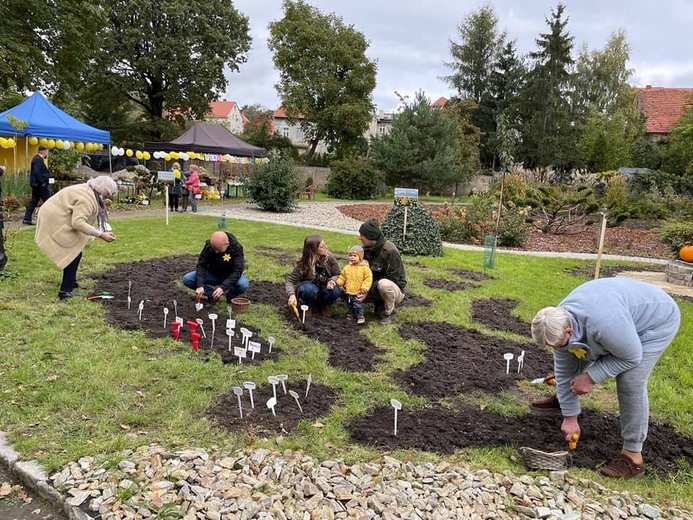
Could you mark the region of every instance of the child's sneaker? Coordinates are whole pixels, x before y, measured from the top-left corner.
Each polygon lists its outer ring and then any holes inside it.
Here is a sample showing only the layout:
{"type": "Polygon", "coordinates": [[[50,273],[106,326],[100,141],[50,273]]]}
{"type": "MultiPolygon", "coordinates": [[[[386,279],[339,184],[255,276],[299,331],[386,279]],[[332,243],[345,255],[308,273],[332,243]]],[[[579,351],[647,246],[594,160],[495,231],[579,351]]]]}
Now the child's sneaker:
{"type": "Polygon", "coordinates": [[[364,322],[366,321],[364,316],[358,316],[357,319],[356,323],[359,325],[366,323],[364,322]]]}
{"type": "Polygon", "coordinates": [[[346,320],[348,321],[352,321],[354,320],[354,316],[352,314],[348,313],[346,316],[346,320]]]}

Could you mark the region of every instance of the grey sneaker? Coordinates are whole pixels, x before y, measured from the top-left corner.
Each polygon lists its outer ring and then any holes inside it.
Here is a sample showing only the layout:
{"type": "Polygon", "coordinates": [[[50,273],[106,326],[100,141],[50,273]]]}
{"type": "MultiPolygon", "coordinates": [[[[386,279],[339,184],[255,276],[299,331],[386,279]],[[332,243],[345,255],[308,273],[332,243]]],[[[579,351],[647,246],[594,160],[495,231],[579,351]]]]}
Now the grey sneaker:
{"type": "Polygon", "coordinates": [[[383,313],[380,322],[382,324],[390,324],[394,323],[394,314],[395,316],[394,310],[393,312],[389,314],[383,313]]]}

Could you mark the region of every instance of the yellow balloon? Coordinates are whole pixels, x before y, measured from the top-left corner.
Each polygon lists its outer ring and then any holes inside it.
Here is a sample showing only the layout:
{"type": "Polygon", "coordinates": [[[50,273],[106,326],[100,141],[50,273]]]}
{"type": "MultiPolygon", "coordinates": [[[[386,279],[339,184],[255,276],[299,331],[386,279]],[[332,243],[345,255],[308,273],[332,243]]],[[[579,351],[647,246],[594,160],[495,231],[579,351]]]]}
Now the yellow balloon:
{"type": "Polygon", "coordinates": [[[104,145],[102,144],[95,144],[95,149],[102,150],[104,149],[104,145]]]}
{"type": "Polygon", "coordinates": [[[63,147],[63,141],[59,139],[54,142],[54,146],[60,149],[64,148],[63,147]]]}
{"type": "Polygon", "coordinates": [[[38,140],[37,138],[32,136],[32,137],[29,138],[29,144],[33,146],[33,145],[37,145],[39,141],[38,140]]]}
{"type": "Polygon", "coordinates": [[[129,149],[127,149],[126,152],[126,154],[128,157],[132,157],[133,155],[133,150],[129,149]]]}
{"type": "Polygon", "coordinates": [[[48,144],[48,140],[45,138],[40,138],[39,140],[39,144],[42,146],[47,146],[48,144]]]}
{"type": "Polygon", "coordinates": [[[6,141],[7,141],[4,137],[0,137],[0,147],[2,148],[6,148],[6,141]]]}
{"type": "Polygon", "coordinates": [[[171,157],[175,160],[178,160],[179,158],[179,153],[177,152],[172,152],[170,153],[171,157]]]}
{"type": "Polygon", "coordinates": [[[172,157],[170,153],[167,153],[164,157],[165,161],[170,161],[172,157]]]}
{"type": "MultiPolygon", "coordinates": [[[[78,142],[75,144],[75,148],[78,150],[84,150],[85,146],[83,142],[78,142]]],[[[89,149],[88,147],[87,149],[89,149]]]]}
{"type": "Polygon", "coordinates": [[[143,153],[139,150],[138,149],[135,153],[135,155],[138,160],[142,160],[143,158],[143,153]]]}
{"type": "Polygon", "coordinates": [[[55,147],[56,145],[56,141],[52,139],[49,139],[47,143],[47,147],[51,149],[55,147]]]}
{"type": "Polygon", "coordinates": [[[69,141],[70,147],[70,148],[74,148],[75,146],[75,142],[73,141],[69,141]]]}
{"type": "Polygon", "coordinates": [[[148,151],[144,151],[146,152],[143,152],[143,156],[145,160],[149,160],[151,157],[150,153],[148,151]]]}

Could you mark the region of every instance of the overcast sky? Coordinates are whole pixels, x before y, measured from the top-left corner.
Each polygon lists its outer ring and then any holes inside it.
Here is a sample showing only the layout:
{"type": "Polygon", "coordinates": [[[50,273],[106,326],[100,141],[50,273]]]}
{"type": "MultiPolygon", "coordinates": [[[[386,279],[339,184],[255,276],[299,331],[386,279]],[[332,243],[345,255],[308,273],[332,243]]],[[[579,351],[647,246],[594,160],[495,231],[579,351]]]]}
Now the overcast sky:
{"type": "MultiPolygon", "coordinates": [[[[374,101],[378,108],[387,111],[393,110],[399,101],[394,91],[411,98],[420,89],[433,101],[441,96],[450,97],[453,92],[439,78],[451,72],[443,63],[450,60],[449,48],[451,38],[458,42],[457,26],[467,15],[490,2],[499,18],[499,29],[507,31],[509,39],[514,39],[519,53],[524,54],[536,49],[535,39],[548,29],[545,20],[558,3],[551,0],[496,0],[489,2],[477,0],[313,0],[308,2],[324,13],[335,13],[365,35],[370,44],[367,56],[377,62],[377,85],[374,92],[374,101]]],[[[591,49],[603,48],[610,35],[620,28],[625,30],[631,49],[629,67],[635,70],[630,84],[641,86],[693,87],[693,44],[690,37],[693,24],[693,0],[563,0],[568,18],[568,31],[574,38],[575,52],[584,43],[591,49]]],[[[274,85],[278,79],[267,44],[268,23],[283,18],[282,0],[232,0],[237,9],[249,17],[253,41],[247,63],[241,65],[240,73],[230,74],[226,99],[235,101],[242,106],[257,103],[272,109],[278,108],[279,102],[274,85]]]]}

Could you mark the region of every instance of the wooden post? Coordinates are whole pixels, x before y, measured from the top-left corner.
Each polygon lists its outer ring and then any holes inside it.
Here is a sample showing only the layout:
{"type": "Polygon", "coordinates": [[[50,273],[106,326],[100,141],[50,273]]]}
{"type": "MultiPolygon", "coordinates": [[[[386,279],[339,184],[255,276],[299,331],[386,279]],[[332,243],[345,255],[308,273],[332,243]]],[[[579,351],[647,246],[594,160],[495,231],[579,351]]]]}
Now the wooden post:
{"type": "Polygon", "coordinates": [[[405,206],[404,216],[403,231],[403,242],[407,241],[406,240],[407,216],[408,218],[408,208],[409,207],[405,206]]]}
{"type": "Polygon", "coordinates": [[[602,219],[600,233],[598,249],[597,257],[595,269],[594,279],[598,279],[599,277],[601,257],[603,249],[606,227],[607,219],[606,215],[606,211],[602,211],[602,219]]]}
{"type": "Polygon", "coordinates": [[[168,227],[169,223],[169,194],[168,185],[167,183],[164,189],[165,189],[165,206],[166,224],[168,227]]]}

